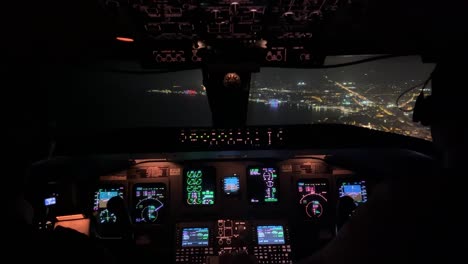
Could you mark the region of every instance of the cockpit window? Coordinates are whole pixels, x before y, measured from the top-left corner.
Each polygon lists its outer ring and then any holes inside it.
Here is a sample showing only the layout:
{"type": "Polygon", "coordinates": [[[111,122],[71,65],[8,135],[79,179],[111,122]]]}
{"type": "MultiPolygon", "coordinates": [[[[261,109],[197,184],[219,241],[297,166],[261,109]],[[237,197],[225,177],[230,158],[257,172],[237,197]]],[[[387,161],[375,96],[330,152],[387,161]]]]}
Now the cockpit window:
{"type": "Polygon", "coordinates": [[[202,75],[201,70],[195,70],[153,74],[141,74],[96,70],[68,69],[52,78],[51,83],[50,103],[54,122],[58,128],[63,130],[78,129],[96,131],[123,128],[156,127],[199,127],[211,126],[211,113],[205,91],[202,85],[202,75]]]}
{"type": "MultiPolygon", "coordinates": [[[[423,64],[419,56],[408,56],[375,61],[352,66],[324,69],[261,68],[261,72],[253,74],[249,100],[247,125],[277,125],[330,123],[358,126],[430,140],[430,130],[412,122],[412,111],[402,112],[399,107],[411,110],[420,88],[413,90],[401,98],[399,106],[396,102],[397,97],[406,90],[427,80],[435,64],[423,64]]],[[[50,93],[49,102],[52,123],[58,128],[64,130],[106,130],[120,128],[155,127],[212,127],[211,112],[202,78],[201,70],[180,71],[154,74],[105,71],[98,69],[54,69],[47,79],[50,93]]],[[[326,64],[337,64],[363,59],[363,56],[327,57],[326,64]]],[[[430,91],[430,82],[425,90],[427,95],[430,91]]]]}
{"type": "MultiPolygon", "coordinates": [[[[422,63],[421,58],[416,56],[407,56],[375,61],[351,66],[326,69],[293,69],[265,68],[253,76],[249,102],[249,108],[248,125],[279,125],[333,123],[357,126],[431,140],[430,130],[413,122],[411,110],[421,90],[422,86],[402,96],[397,107],[397,98],[409,88],[425,83],[436,65],[422,63]]],[[[366,58],[362,56],[327,57],[326,64],[338,64],[366,58]]],[[[425,88],[425,94],[430,94],[430,83],[425,88]]]]}

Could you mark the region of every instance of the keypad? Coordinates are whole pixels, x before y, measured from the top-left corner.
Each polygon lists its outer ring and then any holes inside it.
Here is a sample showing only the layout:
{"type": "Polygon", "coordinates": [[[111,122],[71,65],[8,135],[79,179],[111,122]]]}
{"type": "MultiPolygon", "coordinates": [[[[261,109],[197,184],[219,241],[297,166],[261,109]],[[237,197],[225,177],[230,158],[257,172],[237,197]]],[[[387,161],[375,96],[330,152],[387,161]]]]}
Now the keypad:
{"type": "Polygon", "coordinates": [[[209,256],[214,256],[214,252],[213,248],[203,247],[201,248],[185,248],[177,249],[176,251],[176,255],[175,259],[176,263],[182,264],[186,263],[201,264],[205,264],[206,262],[206,258],[209,256]]]}
{"type": "Polygon", "coordinates": [[[258,246],[254,247],[253,252],[256,257],[258,264],[289,264],[293,263],[291,256],[291,249],[290,245],[272,245],[266,246],[258,246]]]}

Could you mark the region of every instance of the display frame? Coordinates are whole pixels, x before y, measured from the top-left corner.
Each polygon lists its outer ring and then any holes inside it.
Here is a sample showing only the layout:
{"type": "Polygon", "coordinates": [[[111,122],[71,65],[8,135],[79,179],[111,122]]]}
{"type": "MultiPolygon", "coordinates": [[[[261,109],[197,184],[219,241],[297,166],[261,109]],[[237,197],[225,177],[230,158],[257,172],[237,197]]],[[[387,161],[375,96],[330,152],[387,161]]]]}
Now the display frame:
{"type": "MultiPolygon", "coordinates": [[[[355,201],[356,205],[361,205],[367,203],[369,198],[370,193],[369,192],[369,187],[370,185],[368,180],[364,178],[358,177],[348,177],[344,178],[338,178],[336,181],[336,194],[338,199],[339,199],[344,196],[341,195],[341,188],[345,182],[351,183],[354,182],[365,182],[366,192],[366,201],[357,202],[354,198],[350,196],[355,201]]],[[[362,190],[361,193],[362,195],[362,190]]]]}
{"type": "Polygon", "coordinates": [[[234,173],[230,174],[224,175],[222,179],[221,180],[221,190],[224,197],[229,198],[235,198],[240,197],[242,193],[241,184],[241,179],[240,175],[236,173],[234,173]],[[233,193],[227,193],[225,188],[226,186],[226,179],[231,178],[235,178],[233,177],[237,178],[238,189],[237,192],[233,193]]]}
{"type": "Polygon", "coordinates": [[[203,208],[217,206],[215,205],[219,202],[218,200],[217,169],[213,166],[196,166],[192,167],[185,167],[182,172],[182,202],[185,206],[203,208]],[[188,198],[188,192],[187,188],[188,184],[186,179],[186,175],[188,171],[194,171],[197,170],[208,171],[208,172],[211,178],[212,176],[211,182],[213,182],[209,185],[212,185],[213,191],[213,204],[189,204],[187,200],[188,198]]]}
{"type": "Polygon", "coordinates": [[[127,182],[106,182],[95,185],[91,192],[91,202],[92,206],[91,211],[93,212],[97,212],[100,210],[95,210],[95,197],[96,191],[97,193],[99,189],[107,189],[123,187],[123,193],[122,198],[127,201],[128,193],[128,186],[127,182]]]}
{"type": "Polygon", "coordinates": [[[180,245],[177,245],[181,248],[201,248],[213,246],[211,244],[211,238],[212,234],[211,229],[209,226],[183,226],[185,227],[180,227],[180,245]],[[185,228],[186,229],[206,229],[208,232],[208,237],[207,241],[208,243],[207,245],[191,246],[185,246],[183,245],[184,241],[183,237],[185,228]]]}
{"type": "Polygon", "coordinates": [[[263,225],[256,225],[255,228],[255,241],[258,246],[282,246],[287,244],[288,238],[285,236],[287,235],[286,232],[287,231],[284,225],[280,224],[273,224],[265,225],[261,224],[263,225]],[[282,242],[276,243],[260,242],[259,231],[260,228],[269,228],[271,227],[281,227],[283,235],[282,238],[282,242]]]}
{"type": "Polygon", "coordinates": [[[131,198],[130,202],[131,208],[131,214],[132,220],[135,225],[156,225],[154,226],[166,224],[170,216],[170,209],[169,211],[170,203],[170,195],[169,190],[170,188],[168,183],[159,181],[155,182],[156,181],[143,181],[141,182],[134,182],[131,186],[131,190],[132,192],[130,196],[131,198]],[[165,199],[164,204],[165,212],[163,216],[161,221],[155,223],[145,222],[136,222],[136,211],[137,211],[136,207],[139,202],[136,196],[136,188],[144,186],[156,186],[159,185],[164,186],[165,190],[165,199]]]}
{"type": "Polygon", "coordinates": [[[268,206],[275,206],[280,204],[281,202],[281,191],[280,187],[281,187],[280,175],[278,166],[274,165],[267,164],[265,165],[250,165],[246,167],[246,171],[247,195],[247,199],[249,204],[255,206],[255,205],[268,206]],[[266,168],[270,168],[275,170],[276,174],[276,195],[277,201],[273,202],[266,202],[264,196],[261,201],[257,202],[252,202],[252,197],[251,192],[253,188],[251,179],[252,175],[250,174],[250,170],[257,168],[262,169],[266,168]]]}
{"type": "Polygon", "coordinates": [[[126,201],[128,201],[129,190],[128,187],[128,182],[124,181],[117,181],[109,182],[101,182],[93,187],[89,196],[91,200],[90,199],[90,204],[92,204],[91,210],[91,214],[92,214],[96,223],[96,227],[95,231],[97,236],[103,239],[120,239],[121,237],[120,235],[115,233],[112,229],[109,229],[110,226],[113,226],[117,223],[113,222],[108,222],[102,224],[100,216],[101,210],[94,210],[95,202],[95,196],[96,192],[100,189],[105,189],[118,188],[123,187],[122,198],[126,201]]]}
{"type": "Polygon", "coordinates": [[[329,178],[325,177],[305,177],[296,179],[292,187],[296,197],[295,202],[298,208],[298,212],[304,220],[309,221],[323,221],[321,220],[329,218],[331,212],[328,211],[332,208],[333,201],[335,200],[332,182],[329,178]],[[325,184],[326,188],[326,197],[321,193],[319,194],[315,193],[319,198],[325,200],[320,205],[323,213],[315,218],[309,214],[307,212],[306,204],[301,203],[301,200],[305,199],[306,196],[301,192],[299,192],[299,185],[301,182],[305,184],[325,184]]]}

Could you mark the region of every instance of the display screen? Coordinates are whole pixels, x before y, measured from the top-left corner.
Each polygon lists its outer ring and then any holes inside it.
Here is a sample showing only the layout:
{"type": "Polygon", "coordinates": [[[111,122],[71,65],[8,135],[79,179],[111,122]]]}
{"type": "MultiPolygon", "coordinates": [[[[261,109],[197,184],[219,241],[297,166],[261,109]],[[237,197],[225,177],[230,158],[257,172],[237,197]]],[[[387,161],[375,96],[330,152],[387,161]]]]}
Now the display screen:
{"type": "Polygon", "coordinates": [[[328,201],[328,181],[325,179],[305,179],[297,181],[297,188],[299,203],[303,207],[304,211],[304,216],[308,219],[320,219],[326,212],[327,205],[328,201]]]}
{"type": "Polygon", "coordinates": [[[285,242],[283,226],[279,225],[276,225],[272,226],[257,226],[257,234],[258,244],[261,245],[281,245],[285,244],[285,242]]]}
{"type": "Polygon", "coordinates": [[[223,190],[225,194],[225,195],[232,196],[238,195],[240,191],[240,182],[239,175],[238,177],[235,173],[234,175],[226,177],[223,180],[223,190]]]}
{"type": "Polygon", "coordinates": [[[44,199],[44,205],[47,206],[55,205],[56,203],[56,197],[52,197],[44,199]]]}
{"type": "Polygon", "coordinates": [[[187,205],[214,205],[215,203],[216,180],[215,169],[211,167],[196,169],[190,169],[184,170],[184,196],[187,205]]]}
{"type": "Polygon", "coordinates": [[[343,181],[339,186],[339,193],[340,197],[347,196],[351,197],[358,204],[367,202],[367,189],[366,182],[364,181],[343,181]]]}
{"type": "Polygon", "coordinates": [[[182,231],[182,242],[181,246],[184,247],[205,247],[209,246],[209,228],[205,227],[200,227],[196,228],[183,228],[182,231]]]}
{"type": "Polygon", "coordinates": [[[134,223],[158,223],[162,221],[164,217],[164,213],[166,204],[166,199],[167,195],[166,190],[166,185],[163,183],[151,183],[147,184],[136,184],[134,187],[133,197],[134,207],[134,223]]]}
{"type": "Polygon", "coordinates": [[[278,194],[278,176],[276,168],[262,167],[248,167],[248,198],[251,203],[275,203],[279,201],[278,194]]]}
{"type": "Polygon", "coordinates": [[[328,183],[326,180],[316,179],[309,179],[305,180],[302,180],[298,181],[297,186],[297,190],[300,197],[302,198],[306,197],[310,195],[319,195],[326,199],[327,199],[328,195],[328,183]]]}
{"type": "Polygon", "coordinates": [[[94,197],[94,205],[93,209],[97,214],[98,219],[100,223],[116,223],[116,216],[107,210],[107,202],[113,197],[119,196],[123,198],[124,196],[124,186],[105,187],[100,188],[95,192],[94,197]]]}

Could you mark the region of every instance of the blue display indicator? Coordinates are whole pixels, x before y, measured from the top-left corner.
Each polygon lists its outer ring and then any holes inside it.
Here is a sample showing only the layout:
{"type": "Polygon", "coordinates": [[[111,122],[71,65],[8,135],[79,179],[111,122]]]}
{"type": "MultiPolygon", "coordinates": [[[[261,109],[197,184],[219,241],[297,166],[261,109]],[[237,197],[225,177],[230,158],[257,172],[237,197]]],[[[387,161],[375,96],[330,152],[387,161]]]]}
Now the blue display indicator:
{"type": "Polygon", "coordinates": [[[238,176],[234,174],[233,176],[229,176],[224,178],[223,183],[223,189],[225,194],[228,195],[235,195],[239,194],[240,188],[240,181],[238,176]]]}
{"type": "Polygon", "coordinates": [[[51,198],[46,198],[44,201],[45,206],[49,206],[57,204],[56,203],[56,198],[54,197],[49,197],[51,198]]]}

